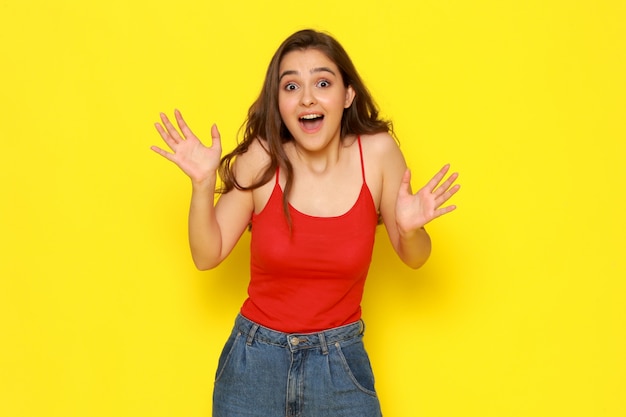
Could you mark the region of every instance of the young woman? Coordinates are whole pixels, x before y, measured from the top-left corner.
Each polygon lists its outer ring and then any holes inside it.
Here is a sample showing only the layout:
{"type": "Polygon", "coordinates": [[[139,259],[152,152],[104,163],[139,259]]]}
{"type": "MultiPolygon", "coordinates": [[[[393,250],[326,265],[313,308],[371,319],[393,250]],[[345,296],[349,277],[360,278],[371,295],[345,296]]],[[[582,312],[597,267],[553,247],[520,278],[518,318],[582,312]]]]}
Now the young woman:
{"type": "Polygon", "coordinates": [[[362,343],[363,330],[360,303],[373,249],[375,228],[381,219],[400,259],[412,268],[419,268],[428,258],[432,247],[424,225],[456,207],[443,205],[458,191],[456,172],[446,177],[449,166],[444,167],[415,195],[410,188],[410,172],[393,136],[390,123],[380,118],[376,106],[343,47],[329,35],[311,30],[295,32],[281,44],[270,62],[260,96],[249,109],[242,142],[222,159],[219,129],[213,124],[211,146],[204,146],[186,124],[179,111],[175,112],[178,131],[163,113],[155,127],[172,152],[155,147],[151,149],[179,166],[192,180],[192,195],[189,216],[189,241],[194,264],[202,270],[216,267],[227,257],[247,227],[251,227],[251,275],[247,299],[243,305],[219,361],[214,390],[214,417],[267,417],[288,416],[315,417],[365,417],[381,415],[370,364],[362,343]],[[223,183],[218,202],[214,204],[218,171],[223,183]]]}

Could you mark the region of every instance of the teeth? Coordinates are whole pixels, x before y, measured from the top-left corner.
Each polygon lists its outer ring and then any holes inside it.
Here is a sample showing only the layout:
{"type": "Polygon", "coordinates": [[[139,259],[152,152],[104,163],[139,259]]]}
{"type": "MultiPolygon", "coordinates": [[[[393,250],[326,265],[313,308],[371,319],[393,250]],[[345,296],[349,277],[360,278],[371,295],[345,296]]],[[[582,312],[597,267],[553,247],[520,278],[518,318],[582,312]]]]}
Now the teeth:
{"type": "Polygon", "coordinates": [[[322,117],[321,115],[317,114],[312,114],[308,115],[305,115],[301,117],[301,119],[310,120],[322,117]]]}

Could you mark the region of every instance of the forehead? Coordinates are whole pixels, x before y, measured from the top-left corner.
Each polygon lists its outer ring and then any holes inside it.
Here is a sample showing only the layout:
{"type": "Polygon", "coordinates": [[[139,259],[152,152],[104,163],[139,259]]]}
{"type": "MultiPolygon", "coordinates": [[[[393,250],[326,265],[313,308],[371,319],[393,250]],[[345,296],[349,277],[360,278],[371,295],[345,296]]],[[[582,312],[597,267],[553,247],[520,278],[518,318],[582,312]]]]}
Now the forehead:
{"type": "Polygon", "coordinates": [[[330,68],[337,74],[339,73],[337,65],[324,53],[316,49],[305,49],[292,51],[284,55],[279,66],[279,73],[286,71],[308,72],[314,69],[324,67],[330,68]]]}

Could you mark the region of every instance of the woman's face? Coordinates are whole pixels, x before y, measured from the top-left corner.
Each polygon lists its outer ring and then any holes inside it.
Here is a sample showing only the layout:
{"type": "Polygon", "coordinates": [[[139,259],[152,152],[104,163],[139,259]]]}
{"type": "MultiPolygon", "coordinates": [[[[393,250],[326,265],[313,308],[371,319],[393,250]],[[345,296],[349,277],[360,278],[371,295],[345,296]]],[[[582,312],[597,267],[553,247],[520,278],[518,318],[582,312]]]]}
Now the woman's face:
{"type": "Polygon", "coordinates": [[[315,49],[307,49],[290,52],[283,57],[279,69],[279,89],[278,98],[280,115],[284,123],[295,140],[297,146],[312,152],[318,152],[323,150],[330,144],[340,140],[341,121],[344,109],[350,107],[355,95],[351,86],[345,87],[341,74],[335,63],[328,58],[325,54],[315,49]]]}

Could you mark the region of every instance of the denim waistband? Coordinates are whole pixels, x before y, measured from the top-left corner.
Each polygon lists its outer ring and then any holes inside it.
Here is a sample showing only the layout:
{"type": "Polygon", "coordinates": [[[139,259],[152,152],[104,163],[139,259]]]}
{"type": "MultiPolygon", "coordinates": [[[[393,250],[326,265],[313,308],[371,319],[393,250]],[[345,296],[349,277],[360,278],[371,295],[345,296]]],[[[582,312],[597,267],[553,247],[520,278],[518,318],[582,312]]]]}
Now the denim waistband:
{"type": "Polygon", "coordinates": [[[303,349],[321,348],[324,353],[328,353],[328,345],[358,337],[363,334],[365,327],[362,320],[349,324],[319,332],[305,333],[287,333],[281,332],[264,327],[250,320],[239,314],[235,321],[235,327],[238,331],[247,336],[247,344],[249,345],[255,340],[282,347],[288,347],[293,351],[303,349]]]}

